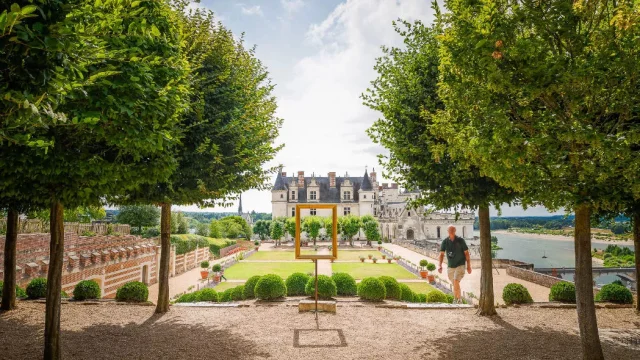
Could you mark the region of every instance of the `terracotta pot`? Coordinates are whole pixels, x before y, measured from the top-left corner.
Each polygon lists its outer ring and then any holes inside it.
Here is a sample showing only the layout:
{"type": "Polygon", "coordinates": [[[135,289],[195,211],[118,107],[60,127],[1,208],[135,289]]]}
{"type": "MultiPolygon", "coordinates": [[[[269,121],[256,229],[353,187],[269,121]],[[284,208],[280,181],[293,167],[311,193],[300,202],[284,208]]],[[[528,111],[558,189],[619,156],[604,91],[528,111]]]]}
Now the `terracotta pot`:
{"type": "Polygon", "coordinates": [[[435,276],[430,274],[426,277],[428,278],[428,282],[431,283],[435,283],[435,276]]]}
{"type": "Polygon", "coordinates": [[[365,260],[366,259],[360,259],[363,264],[365,260]]]}
{"type": "Polygon", "coordinates": [[[202,279],[207,279],[208,275],[209,275],[209,271],[207,270],[202,271],[200,272],[201,274],[202,279]]]}
{"type": "Polygon", "coordinates": [[[372,255],[368,255],[368,258],[371,259],[372,259],[372,255]]]}
{"type": "Polygon", "coordinates": [[[386,255],[383,254],[382,257],[382,259],[386,259],[386,255]]]}
{"type": "Polygon", "coordinates": [[[382,247],[380,246],[378,246],[378,251],[380,251],[382,247]]]}
{"type": "Polygon", "coordinates": [[[423,270],[421,270],[420,273],[421,278],[426,279],[428,274],[428,272],[423,270]]]}
{"type": "Polygon", "coordinates": [[[376,263],[377,261],[377,259],[373,259],[373,263],[376,263]]]}
{"type": "Polygon", "coordinates": [[[217,275],[214,275],[214,282],[220,282],[221,276],[219,274],[215,274],[217,275]]]}
{"type": "Polygon", "coordinates": [[[259,248],[257,245],[255,248],[255,251],[258,251],[259,249],[259,248]]]}
{"type": "Polygon", "coordinates": [[[388,263],[392,263],[392,259],[387,259],[388,261],[388,263]]]}

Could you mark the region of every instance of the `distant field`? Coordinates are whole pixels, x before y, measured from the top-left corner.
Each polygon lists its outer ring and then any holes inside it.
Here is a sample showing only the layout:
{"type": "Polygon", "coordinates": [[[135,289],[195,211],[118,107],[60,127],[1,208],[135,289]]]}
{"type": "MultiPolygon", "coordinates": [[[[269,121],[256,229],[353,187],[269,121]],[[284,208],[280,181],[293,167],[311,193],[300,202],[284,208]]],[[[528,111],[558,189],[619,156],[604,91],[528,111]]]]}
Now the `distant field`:
{"type": "Polygon", "coordinates": [[[394,263],[390,264],[385,262],[386,263],[379,263],[375,264],[371,263],[332,263],[332,272],[344,272],[350,274],[356,279],[362,279],[368,277],[377,277],[385,275],[393,277],[397,279],[414,279],[418,277],[401,266],[394,263]]]}
{"type": "Polygon", "coordinates": [[[255,275],[275,274],[280,276],[284,279],[295,272],[309,273],[314,271],[314,264],[309,260],[305,262],[243,262],[233,265],[224,271],[225,278],[232,279],[240,279],[245,280],[255,275]]]}

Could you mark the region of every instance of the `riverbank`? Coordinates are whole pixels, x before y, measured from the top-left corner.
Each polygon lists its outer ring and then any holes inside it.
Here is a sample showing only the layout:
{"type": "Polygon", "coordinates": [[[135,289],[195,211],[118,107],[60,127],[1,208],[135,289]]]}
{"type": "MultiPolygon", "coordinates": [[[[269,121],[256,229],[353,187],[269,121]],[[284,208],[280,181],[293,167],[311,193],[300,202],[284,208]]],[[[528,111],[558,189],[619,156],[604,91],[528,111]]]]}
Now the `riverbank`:
{"type": "MultiPolygon", "coordinates": [[[[506,234],[514,236],[530,238],[536,238],[548,240],[573,242],[574,241],[573,237],[566,236],[560,235],[540,234],[526,233],[521,233],[513,231],[501,230],[492,230],[492,234],[495,235],[506,234]]],[[[632,240],[614,240],[592,239],[591,242],[593,243],[606,244],[613,244],[622,245],[633,246],[634,244],[632,240]]]]}

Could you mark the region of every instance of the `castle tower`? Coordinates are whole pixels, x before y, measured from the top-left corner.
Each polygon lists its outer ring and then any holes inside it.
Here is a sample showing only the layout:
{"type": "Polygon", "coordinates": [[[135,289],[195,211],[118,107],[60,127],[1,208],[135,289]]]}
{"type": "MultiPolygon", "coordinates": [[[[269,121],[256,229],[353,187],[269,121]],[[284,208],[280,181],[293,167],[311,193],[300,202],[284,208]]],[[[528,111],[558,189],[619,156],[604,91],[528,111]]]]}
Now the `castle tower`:
{"type": "Polygon", "coordinates": [[[375,192],[373,186],[366,169],[363,177],[362,184],[359,191],[359,210],[360,216],[369,215],[374,215],[374,209],[375,195],[374,197],[375,192]]]}

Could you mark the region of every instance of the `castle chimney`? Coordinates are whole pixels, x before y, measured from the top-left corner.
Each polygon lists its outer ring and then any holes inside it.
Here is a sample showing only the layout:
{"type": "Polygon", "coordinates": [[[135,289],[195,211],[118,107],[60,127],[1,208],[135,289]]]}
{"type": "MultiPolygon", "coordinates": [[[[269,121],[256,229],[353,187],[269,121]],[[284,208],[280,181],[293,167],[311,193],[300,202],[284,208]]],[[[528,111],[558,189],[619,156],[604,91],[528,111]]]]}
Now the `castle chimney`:
{"type": "Polygon", "coordinates": [[[334,172],[329,172],[328,174],[329,180],[329,184],[331,188],[332,188],[336,187],[336,183],[335,178],[336,173],[334,172]]]}
{"type": "Polygon", "coordinates": [[[382,188],[384,189],[388,189],[389,187],[388,188],[388,183],[382,183],[382,188]]]}
{"type": "Polygon", "coordinates": [[[298,187],[304,188],[305,183],[304,182],[304,171],[298,171],[298,187]]]}
{"type": "Polygon", "coordinates": [[[285,178],[287,174],[286,172],[282,172],[281,175],[284,179],[285,178]]]}

